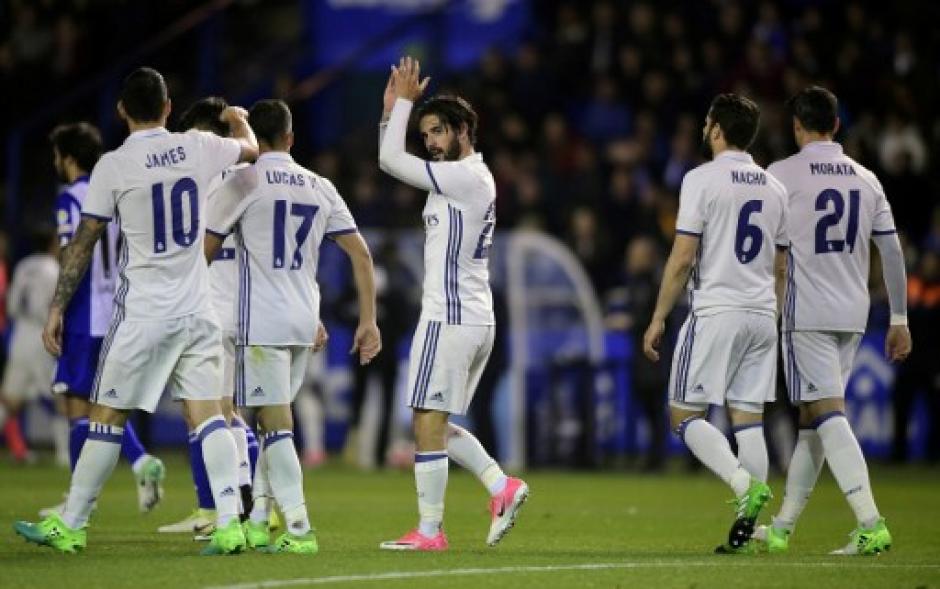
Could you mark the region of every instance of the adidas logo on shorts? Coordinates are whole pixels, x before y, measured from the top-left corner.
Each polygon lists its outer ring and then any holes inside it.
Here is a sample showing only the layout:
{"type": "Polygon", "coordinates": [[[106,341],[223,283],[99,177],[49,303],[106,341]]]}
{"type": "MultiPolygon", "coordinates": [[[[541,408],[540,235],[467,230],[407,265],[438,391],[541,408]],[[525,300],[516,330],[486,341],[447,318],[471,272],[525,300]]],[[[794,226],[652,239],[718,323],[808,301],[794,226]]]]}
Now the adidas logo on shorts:
{"type": "Polygon", "coordinates": [[[442,392],[436,392],[431,395],[430,398],[431,401],[442,402],[444,401],[444,397],[442,392]]]}
{"type": "Polygon", "coordinates": [[[252,391],[251,396],[253,397],[257,397],[264,396],[264,392],[262,388],[263,387],[258,386],[252,391]]]}
{"type": "Polygon", "coordinates": [[[231,496],[235,494],[235,492],[233,488],[229,486],[230,487],[226,487],[220,494],[220,497],[224,497],[231,496]]]}
{"type": "Polygon", "coordinates": [[[104,395],[104,397],[109,398],[117,398],[118,396],[116,390],[112,388],[112,389],[108,390],[104,395]]]}

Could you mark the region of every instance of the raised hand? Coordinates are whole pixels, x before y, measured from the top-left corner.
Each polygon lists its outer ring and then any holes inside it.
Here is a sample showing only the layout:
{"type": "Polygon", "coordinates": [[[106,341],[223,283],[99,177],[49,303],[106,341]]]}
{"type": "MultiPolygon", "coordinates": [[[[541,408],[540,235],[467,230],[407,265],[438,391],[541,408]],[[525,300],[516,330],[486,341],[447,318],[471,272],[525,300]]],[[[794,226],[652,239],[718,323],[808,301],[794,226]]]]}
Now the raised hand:
{"type": "Polygon", "coordinates": [[[395,66],[391,66],[391,70],[383,96],[383,117],[387,118],[390,114],[395,102],[397,95],[395,91],[395,66]]]}
{"type": "Polygon", "coordinates": [[[412,101],[416,101],[423,93],[430,81],[430,76],[420,80],[420,63],[409,56],[401,58],[399,65],[392,67],[392,82],[394,86],[394,90],[396,98],[402,98],[412,101]]]}

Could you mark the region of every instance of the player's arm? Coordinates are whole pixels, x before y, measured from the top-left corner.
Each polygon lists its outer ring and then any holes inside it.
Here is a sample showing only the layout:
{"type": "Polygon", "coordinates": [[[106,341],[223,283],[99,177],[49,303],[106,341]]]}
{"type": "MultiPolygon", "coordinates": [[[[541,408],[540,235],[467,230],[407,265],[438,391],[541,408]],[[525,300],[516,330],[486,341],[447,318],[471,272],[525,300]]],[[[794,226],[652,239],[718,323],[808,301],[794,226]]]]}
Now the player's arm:
{"type": "Polygon", "coordinates": [[[420,97],[429,82],[429,77],[419,82],[420,64],[410,58],[403,58],[397,67],[393,66],[383,97],[384,110],[380,131],[379,166],[383,171],[412,186],[429,191],[438,191],[430,172],[430,163],[406,152],[405,143],[408,124],[414,101],[420,97]]]}
{"type": "Polygon", "coordinates": [[[787,259],[788,259],[788,246],[778,245],[776,249],[774,264],[775,288],[778,316],[782,315],[783,303],[786,293],[786,288],[788,269],[787,259]]]}
{"type": "Polygon", "coordinates": [[[665,320],[674,307],[679,296],[687,283],[694,264],[701,236],[685,233],[677,233],[671,252],[664,269],[662,281],[653,315],[649,326],[644,336],[644,352],[651,361],[659,361],[659,348],[665,329],[665,320]]]}
{"type": "Polygon", "coordinates": [[[349,257],[352,265],[355,284],[359,302],[359,323],[355,333],[353,345],[350,353],[358,352],[361,365],[368,364],[381,350],[382,346],[380,333],[376,321],[376,291],[375,287],[373,262],[368,246],[358,232],[351,232],[335,236],[335,242],[349,257]]]}
{"type": "Polygon", "coordinates": [[[207,230],[204,241],[204,253],[207,263],[210,264],[215,260],[222,247],[225,237],[226,236],[215,232],[211,230],[207,230]]]}
{"type": "Polygon", "coordinates": [[[246,110],[240,107],[230,106],[220,114],[220,120],[227,123],[230,127],[231,137],[239,143],[241,149],[238,162],[252,161],[256,160],[259,154],[259,150],[256,137],[252,129],[248,123],[248,114],[246,110]]]}
{"type": "Polygon", "coordinates": [[[208,207],[204,245],[204,254],[208,265],[216,259],[224,241],[244,212],[247,204],[247,185],[244,179],[251,174],[247,168],[227,176],[212,194],[208,197],[208,207]]]}
{"type": "Polygon", "coordinates": [[[888,296],[891,316],[890,323],[885,345],[885,353],[890,361],[902,361],[909,355],[912,349],[912,341],[907,322],[907,280],[903,252],[897,232],[878,232],[873,235],[872,239],[879,251],[884,279],[888,296]]]}
{"type": "Polygon", "coordinates": [[[107,229],[109,220],[84,215],[67,248],[63,251],[60,270],[55,291],[43,333],[43,341],[46,348],[50,353],[57,356],[61,353],[62,317],[65,309],[73,296],[87,269],[94,251],[94,246],[107,229]]]}

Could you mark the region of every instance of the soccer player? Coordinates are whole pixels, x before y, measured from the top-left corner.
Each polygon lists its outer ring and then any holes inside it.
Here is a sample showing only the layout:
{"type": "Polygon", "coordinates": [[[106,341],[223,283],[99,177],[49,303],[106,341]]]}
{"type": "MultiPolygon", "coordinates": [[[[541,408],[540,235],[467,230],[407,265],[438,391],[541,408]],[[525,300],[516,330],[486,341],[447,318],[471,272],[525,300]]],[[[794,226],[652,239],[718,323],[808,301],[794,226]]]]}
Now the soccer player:
{"type": "Polygon", "coordinates": [[[237,312],[236,399],[239,406],[256,408],[264,445],[257,469],[258,492],[268,485],[285,517],[286,531],[272,544],[269,535],[267,510],[254,510],[244,526],[249,547],[275,552],[314,554],[319,550],[305,506],[300,461],[293,442],[291,404],[300,387],[319,323],[319,290],[316,279],[319,248],[325,236],[333,239],[350,258],[359,300],[359,323],[354,336],[352,352],[358,352],[361,364],[370,362],[382,347],[375,316],[375,291],[371,256],[346,205],[330,182],[295,163],[288,152],[293,145],[292,116],[285,102],[278,100],[262,100],[250,108],[249,121],[258,136],[261,154],[255,165],[229,173],[210,205],[206,254],[208,260],[215,259],[224,239],[234,231],[239,269],[237,312]]]}
{"type": "Polygon", "coordinates": [[[767,169],[785,185],[789,202],[789,233],[791,244],[783,322],[783,352],[789,396],[800,412],[800,434],[788,471],[784,501],[771,526],[758,528],[756,535],[771,552],[785,551],[797,520],[813,489],[825,459],[859,523],[846,546],[833,552],[841,555],[874,554],[890,549],[892,538],[876,506],[865,459],[845,415],[844,393],[859,343],[866,326],[869,309],[868,278],[871,240],[879,249],[891,314],[885,352],[892,363],[904,360],[913,348],[907,324],[905,265],[891,210],[882,186],[874,174],[844,154],[841,146],[832,140],[839,128],[837,97],[822,87],[810,86],[789,100],[795,139],[801,151],[767,169]]]}
{"type": "Polygon", "coordinates": [[[33,253],[23,258],[16,266],[7,296],[7,313],[15,322],[9,348],[9,358],[3,373],[2,388],[0,392],[0,427],[4,432],[14,458],[17,462],[30,462],[31,454],[20,433],[19,424],[20,412],[25,404],[49,393],[49,384],[55,369],[55,360],[43,349],[41,337],[45,311],[51,300],[58,273],[58,264],[56,260],[57,246],[51,227],[39,227],[33,232],[33,253]]]}
{"type": "Polygon", "coordinates": [[[736,519],[721,552],[747,550],[756,517],[772,495],[767,484],[768,458],[762,423],[764,403],[773,399],[775,390],[777,337],[776,321],[786,250],[786,201],[784,187],[755,163],[746,150],[751,146],[759,126],[759,108],[753,101],[735,94],[720,94],[712,101],[703,130],[703,141],[713,159],[687,173],[682,183],[675,241],[665,268],[652,320],[644,336],[644,354],[657,362],[666,320],[685,284],[689,285],[690,312],[679,333],[670,376],[670,410],[672,426],[696,458],[728,484],[736,495],[736,519]],[[709,404],[728,405],[739,453],[735,457],[724,434],[705,419],[709,404]]]}
{"type": "MultiPolygon", "coordinates": [[[[227,238],[209,269],[209,281],[211,289],[211,306],[222,328],[224,356],[222,366],[223,382],[222,395],[222,410],[234,436],[238,453],[239,484],[242,503],[242,520],[251,510],[252,496],[251,489],[252,465],[256,463],[258,446],[253,431],[233,409],[234,381],[235,301],[237,290],[237,269],[235,263],[235,250],[233,238],[227,238]]],[[[188,442],[190,463],[197,499],[197,508],[190,516],[176,523],[161,526],[158,531],[164,533],[193,533],[199,538],[206,538],[211,534],[215,520],[215,506],[198,437],[191,435],[188,442]]],[[[223,98],[207,97],[197,101],[184,112],[180,119],[180,129],[211,132],[222,137],[231,136],[228,124],[219,118],[229,105],[223,98]]],[[[249,164],[242,163],[231,168],[215,179],[209,190],[210,198],[224,175],[249,164]]]]}
{"type": "Polygon", "coordinates": [[[122,236],[117,268],[121,279],[115,298],[115,312],[105,341],[92,393],[89,434],[73,474],[65,510],[36,524],[17,522],[14,529],[27,540],[69,553],[86,547],[86,524],[93,504],[117,460],[127,414],[133,408],[154,412],[165,388],[184,402],[200,439],[217,510],[217,527],[204,555],[234,553],[244,549],[245,539],[238,517],[238,492],[235,443],[220,410],[222,334],[210,311],[207,269],[202,251],[205,220],[206,191],[212,179],[236,162],[257,157],[257,144],[242,109],[228,108],[221,117],[231,126],[233,138],[221,138],[208,132],[170,133],[164,128],[171,106],[163,76],[151,68],[139,68],[124,79],[117,108],[131,134],[119,148],[102,156],[93,170],[82,210],[82,220],[64,254],[56,291],[42,336],[47,349],[56,356],[62,353],[62,315],[84,275],[96,244],[112,219],[118,219],[122,236]]]}
{"type": "Polygon", "coordinates": [[[446,550],[449,544],[442,528],[449,456],[478,477],[490,494],[491,525],[486,541],[492,547],[509,531],[530,490],[522,480],[507,476],[472,434],[448,421],[449,415],[466,413],[492,348],[495,328],[492,297],[489,284],[488,256],[495,224],[495,187],[493,178],[481,155],[474,151],[478,117],[466,100],[453,96],[434,96],[419,108],[418,119],[423,142],[432,160],[425,161],[406,152],[405,137],[413,103],[424,91],[430,79],[420,80],[420,64],[408,56],[394,66],[384,93],[379,162],[381,169],[409,185],[429,191],[423,214],[426,233],[422,311],[411,348],[408,383],[416,444],[415,471],[420,525],[397,540],[381,543],[382,549],[432,551],[446,550]]]}
{"type": "MultiPolygon", "coordinates": [[[[113,313],[115,287],[118,271],[118,224],[112,221],[95,244],[88,271],[80,282],[64,313],[62,351],[58,361],[52,388],[53,392],[64,396],[65,412],[70,425],[69,442],[70,467],[73,472],[89,431],[90,397],[103,340],[113,313]]],[[[87,195],[89,174],[102,154],[102,141],[97,129],[86,122],[56,126],[50,136],[54,157],[54,166],[58,175],[68,185],[56,199],[55,213],[60,247],[67,248],[79,224],[82,205],[87,195]]],[[[166,474],[163,462],[146,452],[132,425],[127,422],[120,450],[131,465],[137,484],[139,510],[143,512],[151,511],[163,497],[162,482],[166,474]]],[[[59,505],[41,510],[39,516],[46,517],[53,511],[60,512],[66,507],[64,502],[59,505]]]]}

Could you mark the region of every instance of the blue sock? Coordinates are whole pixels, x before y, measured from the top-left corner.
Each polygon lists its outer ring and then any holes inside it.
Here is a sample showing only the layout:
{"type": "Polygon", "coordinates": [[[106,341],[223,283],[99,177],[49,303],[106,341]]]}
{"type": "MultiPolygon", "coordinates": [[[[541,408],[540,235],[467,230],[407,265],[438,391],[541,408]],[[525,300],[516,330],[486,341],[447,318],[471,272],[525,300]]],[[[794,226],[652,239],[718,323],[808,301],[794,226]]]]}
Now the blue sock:
{"type": "Polygon", "coordinates": [[[197,435],[191,433],[189,437],[189,454],[191,470],[197,497],[198,507],[202,509],[215,509],[215,504],[214,499],[210,485],[206,468],[203,457],[201,441],[197,435]]]}
{"type": "Polygon", "coordinates": [[[89,417],[81,417],[70,421],[69,451],[70,457],[70,468],[73,473],[80,454],[88,435],[89,429],[89,417]]]}
{"type": "Polygon", "coordinates": [[[132,466],[139,458],[147,453],[136,434],[131,422],[129,420],[125,423],[121,449],[124,456],[132,466]]]}
{"type": "Polygon", "coordinates": [[[258,441],[252,428],[246,425],[245,427],[251,472],[252,480],[254,480],[255,467],[258,459],[260,450],[258,441]]]}

